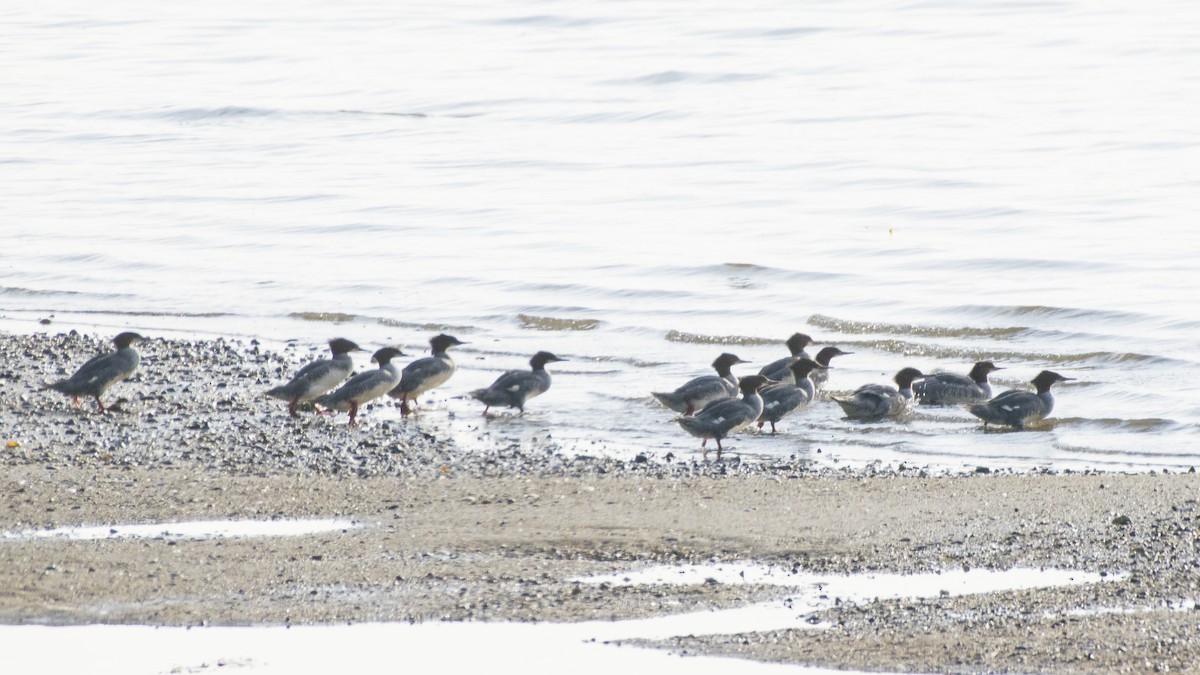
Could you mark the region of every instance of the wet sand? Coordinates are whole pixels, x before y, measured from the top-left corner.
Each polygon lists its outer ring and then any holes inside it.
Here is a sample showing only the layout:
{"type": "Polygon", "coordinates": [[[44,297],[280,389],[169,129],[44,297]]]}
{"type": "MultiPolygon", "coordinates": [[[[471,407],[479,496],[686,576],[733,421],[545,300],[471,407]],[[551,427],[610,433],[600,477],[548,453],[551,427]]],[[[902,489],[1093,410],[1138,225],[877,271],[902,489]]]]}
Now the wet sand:
{"type": "Polygon", "coordinates": [[[1195,474],[988,474],[928,477],[920,469],[835,471],[798,464],[665,462],[654,456],[631,462],[574,456],[560,449],[501,448],[491,453],[465,453],[410,422],[366,417],[363,429],[346,429],[343,417],[290,420],[279,403],[256,395],[302,357],[235,343],[154,341],[155,350],[213,357],[190,373],[167,372],[152,363],[114,394],[128,397],[127,412],[101,415],[32,386],[55,372],[49,356],[28,367],[16,356],[54,354],[66,368],[97,347],[86,337],[0,336],[6,371],[0,373],[0,529],[5,532],[69,525],[314,517],[351,517],[360,527],[310,536],[206,539],[0,540],[0,623],[133,623],[159,625],[358,622],[454,619],[564,621],[647,616],[786,598],[788,588],[749,585],[615,586],[578,583],[578,576],[677,562],[759,561],[830,573],[1048,566],[1109,574],[1129,573],[1122,581],[1052,589],[847,605],[820,612],[829,629],[683,638],[652,643],[664,649],[836,667],[928,671],[1129,671],[1194,669],[1200,661],[1199,612],[1191,608],[1200,595],[1200,481],[1195,474]]]}

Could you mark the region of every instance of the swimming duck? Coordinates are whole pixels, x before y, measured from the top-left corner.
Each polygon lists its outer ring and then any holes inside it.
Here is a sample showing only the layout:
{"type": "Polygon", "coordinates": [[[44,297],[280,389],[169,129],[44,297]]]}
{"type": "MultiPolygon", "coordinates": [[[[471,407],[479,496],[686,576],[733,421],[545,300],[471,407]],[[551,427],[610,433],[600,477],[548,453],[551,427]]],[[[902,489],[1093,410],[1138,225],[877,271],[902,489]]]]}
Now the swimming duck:
{"type": "Polygon", "coordinates": [[[293,417],[298,417],[297,408],[299,404],[310,402],[330,390],[347,378],[353,369],[352,351],[366,351],[352,341],[344,338],[335,338],[328,342],[332,355],[332,359],[318,359],[302,367],[287,384],[275,387],[265,392],[266,396],[289,401],[288,412],[293,417]]]}
{"type": "Polygon", "coordinates": [[[378,369],[366,371],[354,376],[335,391],[316,398],[314,403],[328,409],[349,412],[349,425],[356,425],[357,413],[361,405],[382,396],[396,386],[400,379],[400,372],[391,361],[397,356],[406,356],[401,350],[391,347],[384,347],[374,353],[371,360],[379,365],[378,369]]]}
{"type": "Polygon", "coordinates": [[[913,392],[912,388],[914,380],[926,377],[916,368],[907,367],[900,370],[893,379],[899,389],[887,385],[869,384],[859,387],[850,398],[834,396],[833,400],[839,404],[849,419],[877,419],[889,416],[897,416],[909,410],[913,399],[913,392]]]}
{"type": "Polygon", "coordinates": [[[789,366],[800,358],[811,358],[804,348],[815,341],[809,336],[802,333],[795,333],[785,342],[791,355],[772,362],[762,368],[758,374],[780,383],[793,383],[793,374],[789,366]]]}
{"type": "Polygon", "coordinates": [[[672,392],[652,392],[652,395],[664,405],[674,411],[689,415],[713,401],[738,396],[738,378],[731,373],[731,366],[747,362],[730,353],[721,353],[712,364],[718,375],[701,376],[688,381],[672,392]]]}
{"type": "Polygon", "coordinates": [[[835,346],[832,346],[823,348],[819,351],[814,359],[818,364],[826,368],[814,370],[810,376],[817,390],[821,389],[828,379],[828,375],[827,370],[830,365],[830,361],[837,356],[854,354],[851,352],[846,352],[835,346]]]}
{"type": "Polygon", "coordinates": [[[945,405],[967,403],[979,400],[986,400],[992,398],[992,389],[988,378],[990,373],[1003,368],[994,365],[991,361],[976,362],[967,376],[949,373],[941,373],[930,375],[914,384],[913,388],[916,399],[919,403],[927,405],[945,405]]]}
{"type": "MultiPolygon", "coordinates": [[[[715,439],[717,444],[717,458],[720,459],[723,448],[721,444],[722,439],[752,424],[762,414],[764,403],[759,391],[764,386],[772,382],[761,375],[751,375],[741,379],[738,386],[741,393],[741,398],[729,398],[713,401],[693,416],[681,416],[674,420],[691,435],[703,439],[701,448],[705,448],[708,439],[715,439]]],[[[707,459],[707,448],[703,456],[707,459]]]]}
{"type": "Polygon", "coordinates": [[[446,351],[451,347],[465,343],[452,336],[440,334],[430,339],[431,356],[415,360],[404,367],[399,384],[388,393],[391,397],[401,399],[401,413],[405,416],[413,412],[408,405],[411,400],[415,407],[418,396],[443,384],[455,373],[457,365],[446,351]]]}
{"type": "Polygon", "coordinates": [[[79,368],[71,377],[43,386],[42,389],[50,389],[72,397],[73,405],[78,406],[80,396],[89,396],[95,399],[100,412],[107,412],[101,398],[110,387],[126,379],[135,373],[140,363],[140,356],[134,345],[147,339],[135,332],[123,332],[114,337],[112,341],[116,348],[115,352],[95,356],[79,368]]]}
{"type": "Polygon", "coordinates": [[[792,412],[809,404],[815,396],[815,388],[809,376],[816,369],[827,368],[806,357],[801,357],[789,365],[789,373],[794,383],[782,382],[765,386],[760,392],[763,402],[763,410],[756,424],[760,430],[767,421],[771,424],[771,433],[776,433],[776,423],[792,412]]]}
{"type": "Polygon", "coordinates": [[[1051,386],[1060,381],[1069,381],[1075,378],[1066,377],[1052,371],[1042,370],[1032,381],[1037,393],[1024,390],[1008,390],[985,402],[969,406],[969,411],[983,421],[985,429],[988,423],[993,423],[1022,428],[1029,423],[1041,420],[1052,412],[1054,405],[1054,399],[1050,391],[1051,386]]]}
{"type": "Polygon", "coordinates": [[[540,395],[548,390],[551,384],[551,378],[549,372],[545,370],[545,365],[554,362],[562,362],[567,360],[545,351],[539,351],[530,360],[531,371],[511,370],[498,377],[489,387],[470,392],[470,396],[484,403],[485,407],[483,414],[487,415],[489,408],[493,406],[514,407],[519,409],[520,414],[524,414],[524,404],[530,399],[540,395]]]}

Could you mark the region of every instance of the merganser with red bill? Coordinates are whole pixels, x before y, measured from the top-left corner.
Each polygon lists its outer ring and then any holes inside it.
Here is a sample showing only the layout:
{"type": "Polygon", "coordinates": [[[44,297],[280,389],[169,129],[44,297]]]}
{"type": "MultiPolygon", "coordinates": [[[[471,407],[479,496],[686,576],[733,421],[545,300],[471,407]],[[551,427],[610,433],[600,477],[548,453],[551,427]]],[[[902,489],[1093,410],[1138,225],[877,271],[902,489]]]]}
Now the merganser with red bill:
{"type": "Polygon", "coordinates": [[[551,387],[551,374],[544,369],[547,363],[568,361],[546,351],[539,351],[530,360],[531,371],[511,370],[503,374],[488,387],[471,391],[469,395],[485,404],[483,415],[487,415],[489,409],[494,406],[516,408],[523,414],[525,402],[544,393],[551,387]]]}
{"type": "Polygon", "coordinates": [[[764,404],[759,390],[772,382],[761,375],[753,375],[742,378],[739,383],[741,398],[729,398],[715,401],[707,405],[694,416],[681,416],[674,420],[689,434],[702,439],[705,459],[707,457],[706,442],[710,439],[715,439],[717,446],[717,459],[719,460],[723,451],[721,440],[755,422],[762,413],[764,404]]]}
{"type": "Polygon", "coordinates": [[[878,419],[898,416],[910,410],[914,396],[912,388],[914,381],[927,377],[916,368],[907,367],[900,370],[893,379],[897,387],[878,384],[869,384],[861,386],[849,397],[832,397],[843,410],[846,416],[851,419],[878,419]]]}
{"type": "Polygon", "coordinates": [[[738,378],[731,373],[731,366],[748,362],[730,353],[721,353],[712,364],[718,375],[701,376],[688,381],[672,392],[652,392],[653,396],[670,409],[690,416],[697,410],[714,401],[738,396],[738,378]]]}
{"type": "Polygon", "coordinates": [[[431,356],[415,360],[404,367],[399,384],[389,392],[389,396],[401,399],[401,414],[406,416],[412,412],[409,402],[415,407],[417,398],[422,394],[444,384],[456,371],[457,366],[447,352],[449,348],[465,343],[450,335],[440,334],[430,339],[431,356]]]}
{"type": "Polygon", "coordinates": [[[304,366],[285,384],[271,389],[265,392],[266,396],[289,401],[288,412],[293,417],[299,417],[297,409],[300,404],[310,402],[329,391],[347,378],[353,370],[353,361],[351,353],[357,351],[366,351],[354,342],[344,338],[333,338],[328,343],[333,358],[327,359],[318,359],[304,366]]]}
{"type": "Polygon", "coordinates": [[[406,356],[401,350],[391,347],[384,347],[375,352],[371,360],[380,366],[376,369],[363,372],[353,377],[335,391],[315,399],[315,404],[327,409],[349,412],[349,425],[357,425],[357,412],[362,405],[384,395],[397,385],[401,375],[399,369],[390,361],[399,356],[406,356]]]}
{"type": "Polygon", "coordinates": [[[807,346],[815,342],[811,337],[802,333],[794,333],[785,343],[789,350],[791,356],[782,358],[772,362],[760,369],[759,374],[780,383],[794,383],[793,376],[790,366],[801,358],[812,358],[805,350],[807,346]]]}
{"type": "Polygon", "coordinates": [[[1031,381],[1037,392],[1015,389],[1006,391],[987,401],[969,406],[968,410],[983,421],[985,429],[991,423],[1023,428],[1027,424],[1042,420],[1053,411],[1055,401],[1050,389],[1056,382],[1074,380],[1049,370],[1043,370],[1031,381]]]}
{"type": "Polygon", "coordinates": [[[808,405],[815,396],[815,388],[809,376],[814,370],[826,368],[811,359],[803,357],[790,364],[789,369],[794,383],[781,382],[764,387],[760,392],[764,405],[757,422],[759,430],[768,421],[771,425],[771,434],[776,433],[776,423],[789,414],[808,405]]]}
{"type": "Polygon", "coordinates": [[[79,397],[86,396],[94,398],[100,412],[107,412],[101,398],[109,388],[133,375],[140,364],[140,355],[134,345],[147,339],[135,332],[123,332],[114,337],[112,341],[116,348],[115,352],[95,356],[78,369],[71,377],[43,386],[42,389],[50,389],[72,397],[72,404],[79,407],[79,397]]]}
{"type": "Polygon", "coordinates": [[[989,380],[990,373],[1002,369],[990,361],[976,362],[967,376],[950,373],[939,373],[931,375],[913,385],[914,394],[918,403],[926,405],[945,405],[960,404],[986,400],[992,398],[992,390],[989,380]]]}

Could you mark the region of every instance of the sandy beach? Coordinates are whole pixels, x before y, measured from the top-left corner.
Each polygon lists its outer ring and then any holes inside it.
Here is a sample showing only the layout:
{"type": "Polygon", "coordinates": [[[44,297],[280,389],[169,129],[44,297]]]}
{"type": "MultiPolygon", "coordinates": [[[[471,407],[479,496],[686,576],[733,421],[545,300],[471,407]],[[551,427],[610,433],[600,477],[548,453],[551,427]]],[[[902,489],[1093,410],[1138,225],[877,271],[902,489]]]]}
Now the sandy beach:
{"type": "Polygon", "coordinates": [[[1194,473],[1107,474],[985,471],[957,476],[929,475],[920,468],[840,470],[784,463],[668,461],[650,452],[638,462],[579,456],[555,448],[466,453],[410,422],[367,413],[363,428],[347,429],[344,417],[289,419],[282,405],[258,396],[300,357],[238,342],[154,340],[159,358],[113,394],[128,398],[121,412],[103,415],[36,387],[102,347],[91,337],[0,335],[5,370],[0,372],[0,531],[7,533],[83,524],[122,524],[224,519],[349,518],[357,525],[344,531],[294,537],[209,539],[0,539],[0,623],[230,625],[434,620],[571,621],[651,616],[783,598],[789,590],[777,586],[711,583],[682,586],[581,584],[578,577],[669,563],[751,561],[832,573],[1053,567],[1122,577],[1117,581],[1048,589],[842,605],[821,613],[829,629],[690,637],[652,643],[662,649],[840,668],[901,671],[1133,672],[1196,669],[1199,659],[1200,481],[1194,473]],[[180,356],[171,371],[163,365],[166,350],[180,356]]]}

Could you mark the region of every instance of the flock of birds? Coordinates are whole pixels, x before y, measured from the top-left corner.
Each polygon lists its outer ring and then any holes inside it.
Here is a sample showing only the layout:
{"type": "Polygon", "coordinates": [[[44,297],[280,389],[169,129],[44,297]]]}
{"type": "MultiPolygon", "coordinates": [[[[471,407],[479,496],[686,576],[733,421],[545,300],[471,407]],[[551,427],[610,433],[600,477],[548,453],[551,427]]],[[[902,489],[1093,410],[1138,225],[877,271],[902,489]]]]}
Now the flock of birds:
{"type": "MultiPolygon", "coordinates": [[[[697,377],[669,392],[651,392],[664,406],[682,414],[674,420],[690,434],[701,439],[705,457],[708,439],[715,440],[720,459],[723,439],[756,423],[759,429],[769,422],[773,434],[782,418],[811,404],[827,380],[832,358],[850,353],[833,346],[821,349],[814,358],[805,351],[814,339],[798,332],[786,341],[790,354],[767,365],[757,374],[738,378],[731,372],[734,365],[747,363],[735,355],[723,352],[712,364],[717,374],[697,377]]],[[[390,345],[373,352],[372,361],[379,367],[350,376],[353,369],[352,352],[367,351],[349,339],[335,338],[328,342],[332,357],[307,363],[286,383],[265,392],[266,396],[287,401],[289,414],[297,418],[300,405],[310,404],[319,410],[348,412],[350,425],[356,425],[360,406],[385,395],[400,400],[402,416],[412,414],[419,396],[447,382],[458,368],[447,350],[466,343],[443,333],[430,339],[431,356],[416,359],[400,369],[391,361],[406,354],[390,345]]],[[[963,405],[986,425],[992,423],[1020,428],[1049,416],[1055,404],[1050,389],[1056,382],[1074,379],[1044,369],[1032,381],[1036,391],[1012,389],[993,397],[988,375],[1000,368],[990,361],[979,361],[966,376],[949,373],[924,374],[912,366],[901,369],[893,378],[895,385],[865,384],[848,396],[831,396],[849,419],[876,420],[908,413],[914,403],[933,405],[963,405]]],[[[101,398],[108,389],[135,373],[141,359],[135,345],[146,339],[137,333],[123,332],[113,339],[116,351],[93,357],[68,378],[44,386],[69,396],[78,407],[80,397],[93,397],[101,412],[107,411],[101,398]]],[[[526,402],[550,389],[551,377],[545,366],[566,360],[541,350],[530,359],[530,370],[508,370],[487,387],[469,392],[469,396],[485,404],[484,415],[493,407],[517,408],[523,414],[526,402]]]]}
{"type": "MultiPolygon", "coordinates": [[[[332,358],[316,360],[303,366],[287,383],[264,392],[266,396],[288,401],[289,415],[299,417],[299,405],[310,404],[320,409],[348,412],[350,425],[357,425],[358,411],[362,405],[385,395],[401,400],[402,416],[411,414],[419,396],[445,383],[458,368],[447,350],[465,343],[452,336],[440,334],[430,339],[431,355],[411,362],[401,370],[392,362],[394,358],[406,356],[401,350],[390,346],[375,351],[370,360],[378,366],[350,377],[353,368],[352,353],[366,350],[347,338],[335,338],[328,342],[332,358]]],[[[97,356],[88,361],[70,377],[42,387],[70,396],[77,407],[81,396],[94,398],[100,411],[107,411],[102,399],[107,390],[135,373],[140,363],[140,355],[135,346],[146,337],[133,332],[122,332],[114,338],[115,351],[97,356]]],[[[504,373],[488,387],[470,392],[472,397],[485,404],[484,415],[492,407],[517,408],[522,414],[526,402],[548,390],[551,383],[550,374],[544,369],[547,364],[566,360],[545,351],[539,351],[530,360],[530,371],[514,370],[504,373]]]]}

